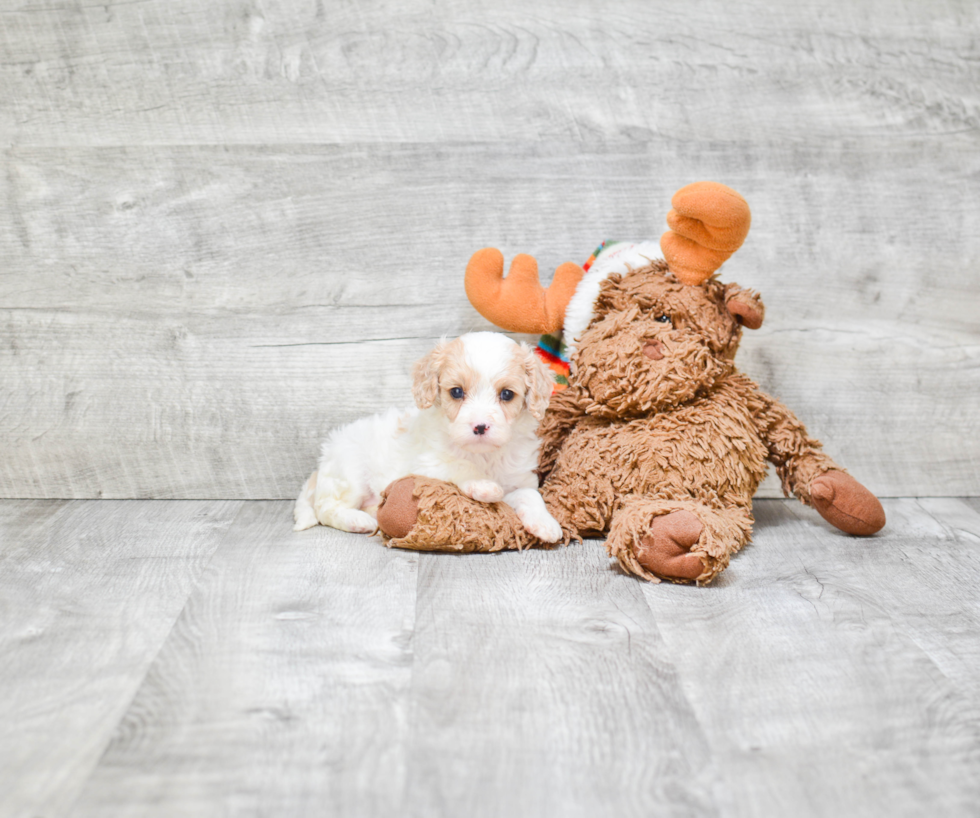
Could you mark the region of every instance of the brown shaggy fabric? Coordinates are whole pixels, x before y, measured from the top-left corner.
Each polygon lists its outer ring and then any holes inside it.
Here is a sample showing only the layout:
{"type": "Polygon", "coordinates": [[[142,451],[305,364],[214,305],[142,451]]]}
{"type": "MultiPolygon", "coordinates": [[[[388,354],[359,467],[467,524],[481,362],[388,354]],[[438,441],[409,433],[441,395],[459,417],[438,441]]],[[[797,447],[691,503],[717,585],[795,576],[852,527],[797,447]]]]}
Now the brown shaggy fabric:
{"type": "MultiPolygon", "coordinates": [[[[637,545],[651,533],[654,518],[680,511],[690,512],[700,519],[704,527],[698,542],[690,551],[701,559],[704,569],[696,579],[698,583],[708,583],[728,565],[731,556],[750,540],[753,519],[748,508],[711,508],[692,500],[651,500],[636,498],[624,506],[623,513],[619,514],[610,529],[606,543],[607,550],[626,571],[649,580],[655,580],[659,578],[637,559],[637,545]]],[[[677,582],[686,581],[684,577],[661,575],[662,578],[677,582]]]]}
{"type": "MultiPolygon", "coordinates": [[[[426,551],[475,552],[495,552],[505,550],[518,550],[541,544],[524,529],[515,511],[504,503],[482,503],[464,496],[456,486],[435,479],[414,475],[395,482],[383,492],[383,503],[395,502],[403,506],[414,506],[415,524],[404,535],[396,536],[400,531],[386,528],[379,514],[380,533],[387,546],[426,551]],[[412,484],[412,491],[408,496],[401,490],[394,496],[396,488],[402,487],[407,483],[412,484]]],[[[398,511],[391,516],[404,517],[406,512],[398,511]]],[[[566,544],[571,536],[570,531],[565,538],[566,544]]]]}
{"type": "MultiPolygon", "coordinates": [[[[710,279],[696,286],[680,283],[660,261],[647,267],[607,278],[600,288],[594,319],[578,341],[568,388],[553,397],[539,430],[542,442],[539,466],[544,500],[567,537],[608,534],[606,547],[626,571],[649,580],[709,582],[728,565],[730,559],[752,536],[751,500],[771,461],[776,467],[785,492],[817,507],[829,522],[851,533],[875,533],[885,522],[880,503],[826,455],[793,413],[733,367],[743,327],[760,326],[765,309],[757,294],[710,279]]],[[[522,548],[536,544],[505,503],[482,505],[464,497],[452,486],[415,477],[418,519],[408,536],[388,540],[401,547],[459,551],[522,548]]]]}

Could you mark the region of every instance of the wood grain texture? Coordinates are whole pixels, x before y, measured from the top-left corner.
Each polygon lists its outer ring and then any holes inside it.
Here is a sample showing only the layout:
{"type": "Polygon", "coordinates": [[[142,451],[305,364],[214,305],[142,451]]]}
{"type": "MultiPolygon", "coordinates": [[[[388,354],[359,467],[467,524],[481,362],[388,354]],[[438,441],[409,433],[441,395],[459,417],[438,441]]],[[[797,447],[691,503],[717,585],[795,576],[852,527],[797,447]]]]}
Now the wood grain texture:
{"type": "Polygon", "coordinates": [[[118,724],[221,537],[241,507],[239,503],[29,502],[0,502],[0,808],[0,816],[63,816],[100,758],[118,724]]]}
{"type": "Polygon", "coordinates": [[[724,274],[762,292],[768,304],[767,325],[745,339],[740,364],[770,392],[784,398],[841,461],[881,495],[971,494],[980,491],[980,436],[973,404],[980,391],[980,320],[972,304],[980,295],[974,261],[980,257],[980,187],[954,183],[955,175],[980,176],[980,154],[971,141],[876,140],[848,144],[720,147],[657,141],[639,145],[431,145],[250,148],[10,149],[0,193],[13,218],[0,229],[0,248],[10,261],[0,272],[0,430],[7,455],[0,463],[0,495],[32,497],[290,497],[314,462],[317,444],[330,427],[386,405],[408,403],[408,368],[439,336],[488,327],[465,301],[461,271],[474,248],[489,244],[536,254],[546,273],[568,258],[582,260],[600,237],[657,235],[672,192],[690,178],[691,168],[735,185],[755,206],[753,233],[724,274]]]}
{"type": "Polygon", "coordinates": [[[386,550],[374,539],[322,529],[292,533],[288,503],[0,501],[0,656],[0,816],[309,815],[762,816],[974,815],[980,787],[980,501],[935,498],[886,501],[890,526],[866,541],[843,536],[794,501],[759,501],[755,539],[709,589],[647,584],[622,573],[595,540],[554,551],[458,556],[386,550]]]}
{"type": "Polygon", "coordinates": [[[206,578],[191,597],[71,814],[76,816],[353,815],[398,815],[407,772],[406,755],[418,554],[386,550],[378,540],[324,528],[298,534],[291,531],[288,503],[248,503],[213,557],[206,578]]]}
{"type": "Polygon", "coordinates": [[[615,816],[717,815],[710,787],[717,770],[639,586],[611,568],[608,557],[595,541],[557,551],[527,551],[501,560],[495,555],[472,555],[475,559],[425,555],[421,557],[414,655],[409,781],[402,814],[414,816],[452,815],[615,816]]]}
{"type": "Polygon", "coordinates": [[[682,142],[756,143],[840,139],[863,133],[888,138],[897,133],[929,137],[975,131],[980,123],[975,32],[980,18],[976,5],[961,0],[901,5],[875,0],[847,4],[818,0],[775,8],[770,4],[627,2],[611,8],[590,2],[452,2],[322,2],[318,0],[233,0],[203,4],[190,0],[58,4],[29,0],[4,11],[0,29],[1,143],[100,144],[337,142],[582,141],[640,141],[660,135],[682,142]]]}
{"type": "Polygon", "coordinates": [[[877,537],[861,540],[842,535],[794,503],[766,501],[756,504],[756,542],[744,551],[707,595],[695,589],[642,586],[680,679],[719,766],[714,792],[722,815],[737,816],[798,814],[817,815],[877,816],[933,813],[973,815],[980,792],[980,597],[977,580],[980,569],[980,515],[957,500],[887,501],[889,526],[877,537]]]}
{"type": "Polygon", "coordinates": [[[980,513],[976,500],[887,500],[890,528],[866,541],[839,535],[808,510],[790,501],[758,502],[755,540],[710,589],[646,584],[620,572],[595,540],[556,551],[458,556],[389,551],[370,538],[322,529],[296,534],[289,530],[288,503],[73,502],[5,501],[0,504],[4,660],[0,815],[503,815],[639,815],[798,816],[973,815],[980,792],[980,513]]]}

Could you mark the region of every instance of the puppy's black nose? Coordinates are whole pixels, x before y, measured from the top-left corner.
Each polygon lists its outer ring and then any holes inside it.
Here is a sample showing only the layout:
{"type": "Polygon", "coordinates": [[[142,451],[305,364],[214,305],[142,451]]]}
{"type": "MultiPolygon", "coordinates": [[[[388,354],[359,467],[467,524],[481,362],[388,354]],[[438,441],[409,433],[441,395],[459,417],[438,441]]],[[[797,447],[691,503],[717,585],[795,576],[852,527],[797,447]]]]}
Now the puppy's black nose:
{"type": "Polygon", "coordinates": [[[475,435],[484,435],[488,429],[488,426],[484,424],[480,424],[475,426],[473,430],[475,435]]]}

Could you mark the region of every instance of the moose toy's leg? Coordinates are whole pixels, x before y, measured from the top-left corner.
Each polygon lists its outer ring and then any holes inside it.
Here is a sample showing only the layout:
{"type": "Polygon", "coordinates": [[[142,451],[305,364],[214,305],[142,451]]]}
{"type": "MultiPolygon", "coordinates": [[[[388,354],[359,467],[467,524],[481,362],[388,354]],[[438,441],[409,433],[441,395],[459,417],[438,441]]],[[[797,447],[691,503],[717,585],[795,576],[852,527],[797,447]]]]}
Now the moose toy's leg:
{"type": "Polygon", "coordinates": [[[486,552],[527,548],[539,542],[524,529],[515,511],[504,503],[481,503],[463,495],[456,486],[436,479],[412,475],[395,481],[384,490],[378,512],[378,527],[387,546],[416,550],[465,552],[481,551],[486,552]]]}
{"type": "Polygon", "coordinates": [[[708,583],[727,566],[731,555],[738,551],[750,537],[753,520],[749,509],[740,507],[712,508],[691,500],[659,500],[635,498],[627,501],[614,515],[606,544],[607,549],[628,572],[649,580],[667,579],[676,582],[708,583]]]}

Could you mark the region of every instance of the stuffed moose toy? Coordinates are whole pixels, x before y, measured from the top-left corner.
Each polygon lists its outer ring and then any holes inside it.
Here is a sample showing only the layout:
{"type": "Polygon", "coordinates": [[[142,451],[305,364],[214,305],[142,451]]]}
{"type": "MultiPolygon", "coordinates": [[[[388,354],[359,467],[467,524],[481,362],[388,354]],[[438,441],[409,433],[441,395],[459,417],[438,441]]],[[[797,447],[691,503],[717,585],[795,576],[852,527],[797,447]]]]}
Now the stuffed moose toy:
{"type": "MultiPolygon", "coordinates": [[[[585,268],[563,263],[547,291],[540,287],[535,259],[519,254],[504,279],[502,254],[491,247],[473,254],[466,271],[466,292],[475,309],[496,325],[512,332],[561,333],[561,342],[546,334],[543,355],[561,368],[562,358],[571,361],[566,379],[561,377],[541,425],[539,469],[542,497],[565,533],[565,540],[606,535],[606,548],[628,572],[649,580],[708,583],[727,566],[731,557],[751,538],[752,499],[771,461],[787,495],[791,493],[839,529],[853,535],[872,535],[886,524],[882,506],[871,493],[827,456],[793,413],[734,367],[743,327],[756,330],[763,323],[764,305],[756,293],[716,279],[717,268],[742,244],[750,225],[749,207],[738,193],[718,183],[700,182],[677,191],[667,220],[670,230],[661,238],[662,259],[654,242],[603,245],[585,268]]],[[[422,550],[495,551],[539,545],[505,503],[480,503],[463,496],[455,486],[413,475],[392,483],[384,494],[377,521],[387,545],[422,550]]]]}

